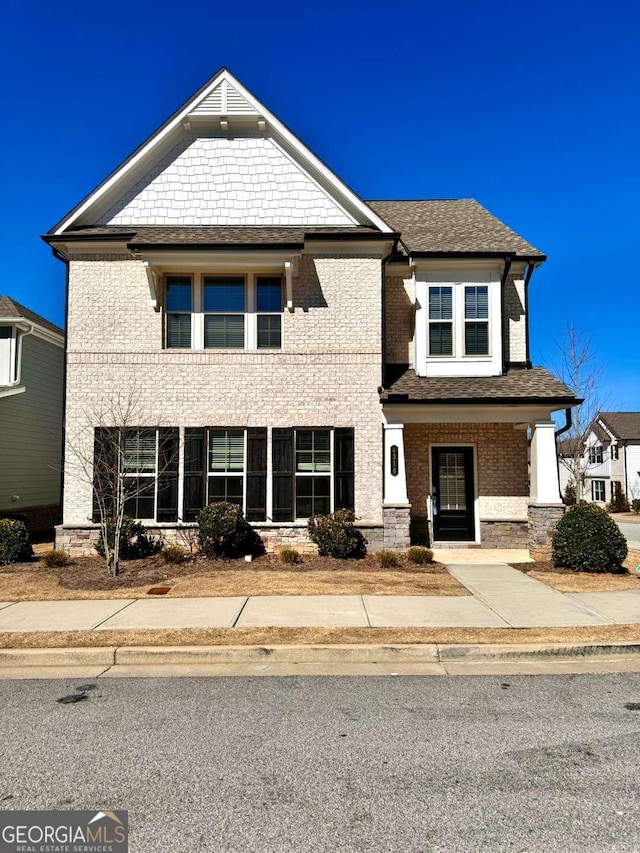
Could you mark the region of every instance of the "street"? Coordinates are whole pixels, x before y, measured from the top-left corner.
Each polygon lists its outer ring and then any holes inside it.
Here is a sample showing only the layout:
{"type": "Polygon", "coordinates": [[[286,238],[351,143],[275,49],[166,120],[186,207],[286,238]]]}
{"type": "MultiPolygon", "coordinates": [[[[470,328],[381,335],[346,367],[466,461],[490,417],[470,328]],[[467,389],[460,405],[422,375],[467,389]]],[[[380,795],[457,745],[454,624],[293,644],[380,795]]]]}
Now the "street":
{"type": "Polygon", "coordinates": [[[636,851],[640,849],[640,673],[606,675],[401,678],[260,678],[0,681],[0,800],[2,809],[128,809],[131,851],[222,851],[267,853],[355,851],[421,853],[436,851],[636,851]],[[86,696],[81,702],[59,703],[66,696],[86,696]]]}

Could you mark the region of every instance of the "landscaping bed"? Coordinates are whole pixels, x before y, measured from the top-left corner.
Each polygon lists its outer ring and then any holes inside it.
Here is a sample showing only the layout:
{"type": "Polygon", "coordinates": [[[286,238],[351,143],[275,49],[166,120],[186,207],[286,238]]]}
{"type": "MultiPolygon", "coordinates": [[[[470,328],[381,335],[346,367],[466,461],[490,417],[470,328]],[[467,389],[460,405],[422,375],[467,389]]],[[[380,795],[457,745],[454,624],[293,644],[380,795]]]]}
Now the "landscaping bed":
{"type": "Polygon", "coordinates": [[[276,555],[266,555],[249,562],[222,558],[214,559],[195,555],[178,564],[168,564],[158,555],[146,559],[121,561],[121,574],[112,578],[107,572],[104,560],[97,556],[75,558],[67,566],[48,568],[37,560],[0,567],[0,601],[132,598],[146,597],[152,587],[171,587],[166,597],[252,596],[259,595],[373,594],[384,595],[469,595],[468,590],[449,574],[445,566],[435,562],[424,565],[411,564],[404,555],[400,555],[397,568],[382,569],[374,553],[360,559],[343,560],[306,554],[300,564],[284,565],[276,555]]]}
{"type": "Polygon", "coordinates": [[[595,573],[581,572],[566,568],[556,568],[551,561],[537,561],[533,563],[510,563],[512,567],[561,592],[572,593],[610,591],[634,589],[640,590],[640,575],[634,570],[640,563],[640,551],[630,550],[628,556],[619,573],[595,573]]]}

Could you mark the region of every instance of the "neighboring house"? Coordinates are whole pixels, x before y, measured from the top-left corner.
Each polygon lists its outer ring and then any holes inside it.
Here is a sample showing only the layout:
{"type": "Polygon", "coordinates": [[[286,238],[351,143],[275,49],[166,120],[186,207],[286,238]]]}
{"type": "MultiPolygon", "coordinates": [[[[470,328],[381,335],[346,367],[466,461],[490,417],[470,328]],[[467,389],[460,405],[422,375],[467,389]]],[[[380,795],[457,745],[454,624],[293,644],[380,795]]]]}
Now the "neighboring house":
{"type": "Polygon", "coordinates": [[[64,364],[64,333],[61,329],[7,296],[0,296],[0,516],[24,519],[32,533],[51,529],[60,521],[60,500],[64,364]]]}
{"type": "MultiPolygon", "coordinates": [[[[622,490],[629,500],[640,498],[640,412],[599,412],[587,430],[584,439],[580,444],[579,465],[584,484],[584,499],[603,505],[611,501],[616,483],[620,483],[622,490]]],[[[575,438],[558,443],[560,481],[563,494],[569,481],[574,480],[572,460],[575,438]]]]}
{"type": "MultiPolygon", "coordinates": [[[[122,437],[129,477],[147,477],[148,493],[129,509],[171,539],[207,502],[224,498],[241,503],[270,546],[303,540],[309,515],[352,506],[371,546],[405,547],[413,539],[488,547],[542,541],[561,512],[552,412],[576,403],[571,390],[529,360],[527,298],[530,277],[546,257],[473,200],[363,201],[224,68],[43,238],[68,265],[67,445],[90,455],[93,441],[79,427],[86,412],[114,392],[134,392],[145,418],[122,437]],[[160,442],[173,442],[179,458],[162,472],[160,442]],[[530,432],[531,482],[527,473],[530,432]]],[[[56,541],[73,550],[88,549],[93,538],[91,485],[76,478],[67,453],[63,523],[56,541]]]]}

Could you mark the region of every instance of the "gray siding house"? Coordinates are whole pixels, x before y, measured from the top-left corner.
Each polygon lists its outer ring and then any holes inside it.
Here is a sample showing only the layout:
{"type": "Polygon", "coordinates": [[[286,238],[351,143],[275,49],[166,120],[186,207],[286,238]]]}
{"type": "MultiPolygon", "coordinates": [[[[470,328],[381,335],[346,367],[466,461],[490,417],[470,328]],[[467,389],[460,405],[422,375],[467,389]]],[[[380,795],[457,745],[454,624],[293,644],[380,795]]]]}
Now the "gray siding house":
{"type": "Polygon", "coordinates": [[[64,359],[64,333],[60,328],[7,296],[0,296],[0,517],[12,517],[24,520],[32,533],[47,531],[59,520],[60,508],[64,359]]]}

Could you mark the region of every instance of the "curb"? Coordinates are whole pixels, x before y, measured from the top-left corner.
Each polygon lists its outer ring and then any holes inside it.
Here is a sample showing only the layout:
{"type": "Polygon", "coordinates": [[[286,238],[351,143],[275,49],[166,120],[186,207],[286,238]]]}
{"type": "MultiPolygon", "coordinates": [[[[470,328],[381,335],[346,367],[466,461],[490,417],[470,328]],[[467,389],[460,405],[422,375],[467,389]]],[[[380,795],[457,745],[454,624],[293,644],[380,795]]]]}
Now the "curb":
{"type": "Polygon", "coordinates": [[[413,663],[516,661],[542,659],[569,660],[579,658],[608,657],[626,657],[640,654],[640,642],[610,644],[512,644],[462,645],[428,644],[369,645],[188,646],[180,647],[112,647],[25,649],[0,649],[0,668],[27,667],[110,667],[120,665],[136,666],[290,663],[304,664],[351,663],[413,663]]]}

